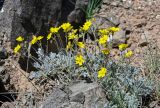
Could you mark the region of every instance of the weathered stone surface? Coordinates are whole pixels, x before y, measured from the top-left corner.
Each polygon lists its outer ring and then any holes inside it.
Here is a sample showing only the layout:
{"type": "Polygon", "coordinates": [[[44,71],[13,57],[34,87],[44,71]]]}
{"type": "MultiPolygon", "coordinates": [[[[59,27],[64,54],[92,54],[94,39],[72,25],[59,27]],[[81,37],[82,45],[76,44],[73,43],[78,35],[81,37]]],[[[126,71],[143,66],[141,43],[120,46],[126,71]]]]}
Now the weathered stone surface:
{"type": "Polygon", "coordinates": [[[92,23],[95,25],[97,25],[98,29],[104,29],[109,27],[114,26],[114,24],[107,20],[105,16],[104,16],[99,15],[95,16],[96,21],[92,23]]]}
{"type": "Polygon", "coordinates": [[[102,89],[97,83],[89,83],[81,82],[74,84],[70,86],[69,86],[68,90],[72,92],[70,93],[66,93],[63,91],[59,89],[54,89],[52,93],[45,101],[42,105],[43,107],[41,108],[104,108],[105,104],[107,101],[105,97],[104,91],[102,89]]]}
{"type": "Polygon", "coordinates": [[[6,102],[2,104],[1,108],[14,108],[15,106],[15,105],[9,102],[6,102]]]}
{"type": "Polygon", "coordinates": [[[9,73],[6,72],[6,68],[4,66],[0,66],[0,78],[3,84],[9,84],[10,80],[10,76],[9,73]]]}
{"type": "Polygon", "coordinates": [[[11,40],[13,44],[15,40],[15,39],[18,35],[22,35],[23,36],[32,38],[32,35],[46,35],[48,30],[50,26],[54,26],[58,25],[59,21],[61,17],[62,0],[27,0],[19,1],[17,0],[19,6],[15,7],[16,8],[14,14],[14,18],[12,22],[12,27],[11,40]]]}
{"type": "Polygon", "coordinates": [[[159,101],[154,101],[150,103],[149,107],[152,108],[160,108],[159,101]]]}
{"type": "Polygon", "coordinates": [[[0,48],[0,59],[7,59],[8,58],[8,54],[5,48],[0,48]]]}
{"type": "Polygon", "coordinates": [[[103,108],[105,104],[107,101],[105,97],[104,91],[102,89],[97,83],[89,83],[81,82],[79,83],[78,83],[74,85],[69,87],[69,88],[72,92],[73,93],[69,96],[71,100],[71,101],[75,101],[80,100],[80,103],[83,103],[84,108],[103,108]],[[77,97],[77,100],[76,99],[77,97]]]}
{"type": "Polygon", "coordinates": [[[69,99],[68,94],[67,94],[63,91],[58,88],[54,89],[53,91],[45,101],[42,105],[42,108],[84,108],[81,106],[83,105],[77,102],[70,102],[69,99]]]}
{"type": "Polygon", "coordinates": [[[69,103],[68,97],[66,93],[61,90],[57,88],[53,90],[52,94],[50,94],[50,95],[45,101],[42,106],[42,108],[63,108],[60,106],[63,106],[67,104],[65,103],[69,103]]]}
{"type": "Polygon", "coordinates": [[[120,23],[120,22],[119,18],[114,15],[110,14],[111,15],[107,15],[106,18],[106,19],[111,22],[114,26],[118,26],[120,23]]]}
{"type": "Polygon", "coordinates": [[[138,45],[139,47],[143,47],[146,46],[151,42],[152,38],[149,33],[148,31],[144,31],[144,32],[141,36],[141,40],[138,45]]]}
{"type": "Polygon", "coordinates": [[[19,7],[19,5],[20,1],[18,0],[13,1],[11,0],[5,0],[3,4],[1,5],[3,5],[2,10],[3,8],[3,12],[1,9],[0,16],[0,40],[1,46],[4,42],[9,41],[9,38],[11,34],[12,30],[12,22],[14,17],[15,7],[19,7]]]}
{"type": "Polygon", "coordinates": [[[126,31],[122,29],[121,30],[117,32],[113,35],[113,38],[112,43],[113,41],[112,47],[118,47],[119,44],[126,43],[126,42],[129,37],[126,36],[126,31]]]}
{"type": "Polygon", "coordinates": [[[86,14],[84,11],[85,10],[86,10],[88,4],[88,0],[77,0],[75,5],[75,9],[69,14],[67,20],[76,28],[78,28],[78,26],[83,24],[85,22],[86,16],[85,18],[86,14]]]}
{"type": "Polygon", "coordinates": [[[85,15],[84,10],[86,9],[88,2],[88,0],[71,0],[73,1],[67,0],[18,0],[5,0],[2,7],[4,12],[0,12],[0,41],[2,45],[5,41],[11,41],[14,47],[15,42],[15,38],[19,35],[21,35],[28,38],[32,38],[32,35],[47,35],[48,30],[50,26],[57,26],[61,23],[67,21],[67,17],[70,22],[76,23],[80,24],[84,22],[85,18],[85,15]],[[69,13],[71,15],[68,17],[69,13]]]}
{"type": "Polygon", "coordinates": [[[2,66],[0,66],[0,75],[4,74],[5,70],[6,69],[2,66]]]}

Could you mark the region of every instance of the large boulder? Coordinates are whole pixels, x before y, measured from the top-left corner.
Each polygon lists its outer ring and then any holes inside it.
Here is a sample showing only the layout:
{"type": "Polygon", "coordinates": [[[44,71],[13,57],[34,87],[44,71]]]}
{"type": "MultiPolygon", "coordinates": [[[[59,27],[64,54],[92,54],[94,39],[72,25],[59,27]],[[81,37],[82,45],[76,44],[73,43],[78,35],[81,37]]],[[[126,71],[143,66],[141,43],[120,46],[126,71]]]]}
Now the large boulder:
{"type": "Polygon", "coordinates": [[[107,104],[106,103],[108,102],[105,96],[105,94],[102,88],[96,83],[86,83],[82,81],[69,86],[62,90],[57,88],[53,90],[53,92],[47,97],[46,98],[44,102],[43,102],[41,107],[44,108],[105,108],[107,104]]]}
{"type": "MultiPolygon", "coordinates": [[[[85,13],[79,8],[82,7],[86,8],[88,2],[87,1],[89,0],[13,0],[5,0],[3,4],[2,2],[1,5],[3,5],[1,10],[0,13],[0,40],[1,44],[2,44],[7,41],[11,41],[13,47],[15,44],[15,40],[18,35],[21,35],[26,37],[27,38],[31,38],[33,34],[36,35],[47,35],[48,30],[50,26],[56,26],[63,22],[67,22],[67,18],[71,12],[74,13],[73,11],[75,10],[79,12],[78,15],[76,12],[76,16],[82,16],[79,14],[85,13]]],[[[72,15],[70,15],[69,20],[72,19],[71,23],[72,22],[74,22],[74,19],[71,18],[72,15]]],[[[81,15],[83,16],[80,18],[84,19],[85,15],[81,15]]]]}

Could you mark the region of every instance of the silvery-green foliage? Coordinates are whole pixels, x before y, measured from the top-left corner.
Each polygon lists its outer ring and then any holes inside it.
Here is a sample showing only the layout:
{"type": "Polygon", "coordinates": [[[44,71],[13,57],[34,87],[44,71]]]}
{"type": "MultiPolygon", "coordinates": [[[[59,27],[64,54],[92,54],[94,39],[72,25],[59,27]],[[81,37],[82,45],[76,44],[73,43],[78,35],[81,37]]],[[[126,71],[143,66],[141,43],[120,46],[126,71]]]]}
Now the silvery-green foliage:
{"type": "Polygon", "coordinates": [[[36,76],[33,76],[37,78],[37,76],[39,77],[43,75],[45,76],[49,75],[51,76],[57,74],[57,73],[60,74],[65,71],[66,73],[70,71],[71,70],[72,70],[74,62],[74,58],[70,55],[68,53],[68,55],[64,52],[62,51],[58,53],[54,53],[50,52],[49,55],[45,55],[43,50],[42,49],[38,49],[37,53],[38,55],[38,61],[34,63],[34,66],[38,71],[31,72],[33,73],[31,74],[36,76]]]}
{"type": "Polygon", "coordinates": [[[101,66],[107,67],[107,74],[105,78],[103,79],[102,83],[105,88],[107,93],[106,93],[109,99],[108,107],[106,108],[138,108],[140,100],[138,99],[145,95],[150,94],[153,89],[153,85],[151,81],[145,77],[142,77],[140,74],[140,69],[137,68],[129,65],[123,64],[118,64],[111,60],[106,59],[105,56],[101,55],[102,54],[96,55],[91,55],[93,54],[89,55],[88,55],[90,59],[88,62],[92,68],[93,72],[93,74],[96,80],[98,71],[101,66]],[[105,59],[107,60],[109,61],[105,61],[105,59]]]}
{"type": "Polygon", "coordinates": [[[109,102],[108,104],[107,102],[107,107],[104,108],[138,108],[139,102],[137,96],[134,94],[127,93],[122,90],[123,91],[113,91],[113,93],[110,101],[109,102]]]}
{"type": "Polygon", "coordinates": [[[111,106],[117,106],[117,108],[138,108],[139,104],[139,97],[140,99],[142,95],[143,96],[149,94],[152,92],[153,88],[151,81],[148,81],[150,80],[146,78],[141,76],[140,74],[140,70],[138,68],[127,65],[122,65],[114,63],[112,63],[108,65],[108,70],[107,77],[103,80],[103,84],[105,87],[108,95],[111,102],[109,105],[110,107],[107,108],[114,108],[111,106]]]}
{"type": "Polygon", "coordinates": [[[68,53],[67,54],[63,52],[55,53],[49,53],[49,55],[45,55],[42,49],[39,49],[37,53],[38,55],[38,61],[34,63],[34,66],[39,70],[35,72],[34,71],[34,75],[39,77],[43,75],[58,75],[62,73],[67,73],[66,75],[72,76],[69,78],[74,78],[74,76],[78,76],[81,75],[85,77],[89,77],[92,81],[98,81],[97,77],[97,73],[101,66],[107,67],[107,73],[106,77],[102,79],[100,83],[105,87],[106,93],[108,97],[109,101],[107,108],[138,108],[140,102],[139,99],[143,96],[151,93],[151,92],[153,88],[152,84],[150,80],[140,75],[140,71],[138,68],[124,64],[118,64],[111,60],[110,60],[105,56],[101,54],[95,55],[97,54],[93,54],[87,53],[86,55],[84,54],[85,61],[84,65],[80,67],[75,64],[74,56],[72,54],[68,53]]]}

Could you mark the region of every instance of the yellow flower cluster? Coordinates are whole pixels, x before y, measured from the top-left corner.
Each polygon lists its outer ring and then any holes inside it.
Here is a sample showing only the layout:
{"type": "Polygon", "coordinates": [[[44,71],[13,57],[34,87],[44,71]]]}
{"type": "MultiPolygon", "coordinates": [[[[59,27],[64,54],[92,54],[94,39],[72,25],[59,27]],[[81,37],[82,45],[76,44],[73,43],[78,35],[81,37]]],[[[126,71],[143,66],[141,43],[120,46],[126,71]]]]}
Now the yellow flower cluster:
{"type": "Polygon", "coordinates": [[[102,35],[99,40],[99,44],[105,44],[108,40],[109,39],[108,35],[102,35]]]}
{"type": "Polygon", "coordinates": [[[84,48],[85,46],[86,45],[82,42],[77,42],[77,44],[80,48],[84,48]]]}
{"type": "Polygon", "coordinates": [[[107,29],[101,29],[97,31],[102,35],[108,35],[109,34],[109,30],[107,29]]]}
{"type": "Polygon", "coordinates": [[[117,32],[121,30],[120,29],[119,27],[113,27],[109,28],[109,31],[113,32],[117,32]]]}
{"type": "MultiPolygon", "coordinates": [[[[19,51],[22,47],[19,43],[14,49],[14,53],[18,53],[19,51]]],[[[18,36],[16,39],[16,41],[20,42],[24,41],[24,38],[22,36],[18,36]]]]}
{"type": "MultiPolygon", "coordinates": [[[[128,46],[128,44],[121,44],[117,47],[119,47],[119,50],[123,51],[124,49],[125,51],[128,46]]],[[[131,51],[127,51],[124,55],[124,57],[129,58],[133,55],[133,51],[129,50],[131,51]]]]}
{"type": "Polygon", "coordinates": [[[47,40],[50,40],[52,36],[52,33],[49,33],[47,36],[47,40]]]}
{"type": "Polygon", "coordinates": [[[50,33],[58,33],[58,32],[60,28],[61,27],[51,27],[50,29],[50,33]]]}
{"type": "Polygon", "coordinates": [[[38,36],[37,39],[39,41],[43,39],[45,37],[43,36],[38,36]]]}
{"type": "Polygon", "coordinates": [[[106,75],[107,71],[108,70],[104,67],[102,67],[98,72],[98,78],[102,78],[106,75]]]}
{"type": "Polygon", "coordinates": [[[32,45],[36,43],[40,40],[44,38],[44,36],[38,36],[38,37],[34,35],[30,43],[32,45]]]}
{"type": "Polygon", "coordinates": [[[75,57],[75,61],[77,65],[82,66],[85,61],[82,55],[78,55],[75,57]]]}
{"type": "Polygon", "coordinates": [[[47,36],[47,40],[50,40],[51,39],[53,34],[56,34],[60,31],[58,30],[62,27],[51,27],[50,30],[49,34],[47,36]]]}
{"type": "Polygon", "coordinates": [[[128,44],[121,44],[117,47],[119,47],[119,50],[125,50],[128,46],[128,44]]]}
{"type": "Polygon", "coordinates": [[[16,41],[21,42],[25,39],[21,36],[18,36],[16,39],[16,41]]]}
{"type": "Polygon", "coordinates": [[[109,49],[103,49],[102,52],[103,54],[108,55],[110,53],[109,49]]]}
{"type": "Polygon", "coordinates": [[[62,28],[64,32],[68,32],[74,27],[69,23],[64,23],[61,25],[61,29],[62,28]]]}
{"type": "Polygon", "coordinates": [[[76,30],[72,30],[69,34],[68,32],[68,38],[69,40],[78,38],[78,35],[75,33],[77,33],[77,29],[74,29],[76,30]]]}
{"type": "Polygon", "coordinates": [[[92,24],[91,20],[87,20],[89,21],[86,21],[81,29],[86,32],[87,31],[88,31],[92,24]]]}
{"type": "Polygon", "coordinates": [[[70,40],[67,44],[66,48],[67,52],[71,47],[71,42],[70,40]]]}
{"type": "Polygon", "coordinates": [[[132,56],[133,55],[133,51],[129,51],[125,53],[125,57],[128,58],[132,56]]]}
{"type": "Polygon", "coordinates": [[[18,44],[14,49],[14,53],[18,53],[21,48],[21,45],[18,44]]]}

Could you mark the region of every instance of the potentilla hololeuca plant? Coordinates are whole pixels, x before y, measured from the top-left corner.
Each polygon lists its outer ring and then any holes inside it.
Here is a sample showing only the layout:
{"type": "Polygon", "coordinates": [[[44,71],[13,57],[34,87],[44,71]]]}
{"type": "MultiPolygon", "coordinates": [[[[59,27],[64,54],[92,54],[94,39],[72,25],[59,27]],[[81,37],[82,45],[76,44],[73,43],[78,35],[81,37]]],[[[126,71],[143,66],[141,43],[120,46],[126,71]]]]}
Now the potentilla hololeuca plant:
{"type": "Polygon", "coordinates": [[[65,73],[69,73],[71,69],[72,70],[73,70],[74,58],[72,57],[73,56],[68,54],[68,57],[65,52],[62,52],[64,51],[58,53],[58,54],[50,52],[49,55],[45,55],[42,49],[39,48],[37,52],[38,56],[38,61],[34,63],[34,67],[39,71],[35,71],[31,73],[32,77],[36,78],[40,78],[42,76],[50,76],[59,75],[65,73]]]}
{"type": "MultiPolygon", "coordinates": [[[[83,79],[90,82],[98,82],[102,85],[106,92],[109,101],[108,104],[108,108],[138,108],[141,102],[141,97],[145,95],[150,94],[153,89],[152,82],[148,79],[140,74],[142,72],[137,68],[129,65],[132,58],[133,54],[134,56],[134,51],[130,50],[128,44],[124,43],[120,43],[118,46],[120,54],[118,60],[114,60],[112,53],[113,49],[112,44],[112,37],[115,33],[120,31],[120,27],[112,27],[101,29],[93,28],[94,20],[96,19],[86,20],[83,26],[78,29],[74,29],[74,27],[68,22],[56,27],[51,27],[48,32],[47,36],[35,35],[32,36],[32,40],[28,43],[30,47],[36,44],[37,45],[42,46],[42,40],[46,40],[49,43],[56,42],[54,47],[58,49],[58,53],[48,52],[47,49],[45,54],[42,48],[36,51],[38,58],[34,57],[35,61],[34,66],[37,70],[30,74],[30,78],[36,78],[41,79],[45,78],[46,80],[51,79],[59,79],[57,80],[66,84],[72,81],[83,79]],[[62,45],[62,38],[65,38],[66,40],[65,50],[61,51],[61,47],[63,49],[65,48],[59,46],[57,39],[58,38],[62,45]],[[89,45],[85,40],[86,36],[90,36],[91,33],[95,38],[89,45]],[[90,44],[94,46],[92,51],[90,51],[90,44]],[[65,36],[61,36],[60,32],[64,32],[65,36]]],[[[19,36],[15,39],[18,43],[14,49],[14,53],[16,54],[20,53],[21,49],[25,47],[21,44],[26,40],[23,36],[19,36]]],[[[32,57],[30,53],[28,53],[29,57],[32,57]]]]}
{"type": "Polygon", "coordinates": [[[109,104],[107,105],[111,106],[107,108],[138,108],[139,104],[140,106],[140,101],[142,96],[145,96],[149,94],[153,91],[153,83],[145,77],[143,77],[140,75],[140,71],[138,68],[126,65],[120,65],[115,63],[111,63],[109,67],[110,67],[109,70],[108,76],[104,79],[102,83],[106,90],[110,100],[111,100],[109,104]]]}

